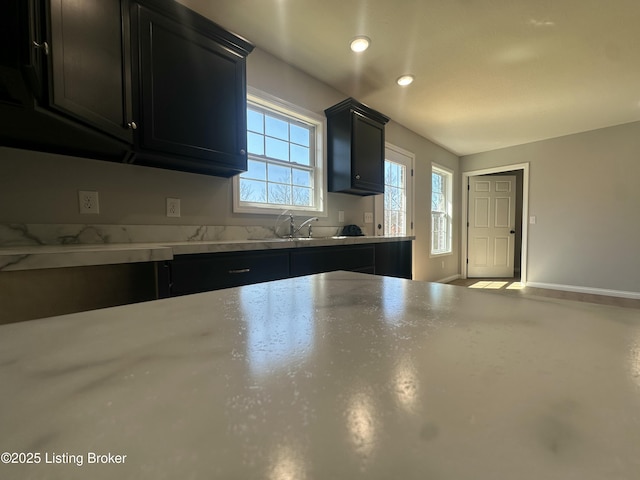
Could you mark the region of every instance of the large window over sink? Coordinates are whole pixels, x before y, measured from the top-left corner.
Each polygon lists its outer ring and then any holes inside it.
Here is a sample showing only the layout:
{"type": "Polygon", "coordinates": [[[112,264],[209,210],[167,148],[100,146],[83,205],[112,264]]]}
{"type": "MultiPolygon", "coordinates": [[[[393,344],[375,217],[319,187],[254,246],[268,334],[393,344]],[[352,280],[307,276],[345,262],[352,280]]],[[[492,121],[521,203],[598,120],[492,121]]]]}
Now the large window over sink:
{"type": "Polygon", "coordinates": [[[251,88],[247,98],[247,136],[248,170],[234,178],[234,211],[253,213],[280,213],[285,209],[303,213],[308,212],[316,215],[325,211],[325,193],[326,187],[323,146],[324,118],[318,115],[251,88]]]}

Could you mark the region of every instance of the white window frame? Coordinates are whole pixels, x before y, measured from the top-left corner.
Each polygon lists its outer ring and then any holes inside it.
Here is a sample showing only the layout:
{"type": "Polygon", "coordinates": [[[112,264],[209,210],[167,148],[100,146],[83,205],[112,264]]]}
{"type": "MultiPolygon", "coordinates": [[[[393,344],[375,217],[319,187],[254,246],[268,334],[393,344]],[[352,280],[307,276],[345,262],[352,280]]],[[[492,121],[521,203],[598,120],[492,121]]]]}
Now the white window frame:
{"type": "MultiPolygon", "coordinates": [[[[447,221],[447,246],[446,250],[440,251],[434,251],[434,246],[433,241],[434,237],[433,226],[433,212],[430,207],[430,257],[435,257],[448,256],[453,254],[453,214],[452,216],[453,208],[453,171],[440,165],[433,163],[432,166],[431,186],[433,183],[433,174],[435,173],[445,177],[445,199],[446,211],[445,213],[447,221]]],[[[433,206],[433,192],[432,190],[430,201],[433,206]]]]}
{"type": "Polygon", "coordinates": [[[313,176],[314,190],[314,208],[310,207],[242,202],[240,198],[240,175],[233,177],[232,187],[233,193],[233,213],[243,213],[277,215],[285,210],[297,213],[324,217],[328,215],[327,210],[327,197],[326,152],[325,143],[326,119],[322,116],[254,88],[247,87],[247,105],[253,104],[257,106],[300,121],[313,125],[315,129],[315,164],[313,176]]]}

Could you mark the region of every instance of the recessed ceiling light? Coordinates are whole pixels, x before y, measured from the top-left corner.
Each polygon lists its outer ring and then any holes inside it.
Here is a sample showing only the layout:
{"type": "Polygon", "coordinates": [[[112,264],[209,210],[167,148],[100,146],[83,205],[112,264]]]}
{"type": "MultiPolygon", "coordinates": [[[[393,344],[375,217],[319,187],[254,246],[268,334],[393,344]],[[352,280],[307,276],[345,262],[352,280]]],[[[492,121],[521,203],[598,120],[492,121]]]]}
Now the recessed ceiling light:
{"type": "Polygon", "coordinates": [[[401,86],[407,86],[411,84],[414,80],[414,76],[412,75],[403,75],[397,79],[397,84],[401,86]]]}
{"type": "Polygon", "coordinates": [[[365,36],[359,36],[353,38],[350,44],[350,47],[353,52],[359,53],[365,51],[369,47],[370,43],[370,39],[365,36]]]}

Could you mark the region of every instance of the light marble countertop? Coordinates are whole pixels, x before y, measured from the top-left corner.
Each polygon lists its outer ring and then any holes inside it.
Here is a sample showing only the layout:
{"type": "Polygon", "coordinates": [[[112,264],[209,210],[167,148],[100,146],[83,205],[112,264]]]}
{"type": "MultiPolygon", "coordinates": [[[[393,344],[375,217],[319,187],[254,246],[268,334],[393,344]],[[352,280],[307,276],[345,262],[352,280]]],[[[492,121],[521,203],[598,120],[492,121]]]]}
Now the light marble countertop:
{"type": "Polygon", "coordinates": [[[220,240],[168,241],[162,242],[49,245],[36,245],[16,246],[0,248],[0,271],[9,271],[128,263],[170,260],[175,255],[272,249],[295,248],[318,246],[345,245],[413,240],[415,237],[398,237],[364,236],[362,237],[322,237],[283,239],[279,238],[220,240]]]}
{"type": "Polygon", "coordinates": [[[335,272],[0,326],[0,452],[38,453],[40,464],[0,464],[0,479],[104,479],[400,479],[637,480],[640,476],[640,321],[638,310],[566,301],[503,296],[452,286],[346,272],[335,272]],[[125,463],[95,464],[92,454],[108,455],[125,463]]]}

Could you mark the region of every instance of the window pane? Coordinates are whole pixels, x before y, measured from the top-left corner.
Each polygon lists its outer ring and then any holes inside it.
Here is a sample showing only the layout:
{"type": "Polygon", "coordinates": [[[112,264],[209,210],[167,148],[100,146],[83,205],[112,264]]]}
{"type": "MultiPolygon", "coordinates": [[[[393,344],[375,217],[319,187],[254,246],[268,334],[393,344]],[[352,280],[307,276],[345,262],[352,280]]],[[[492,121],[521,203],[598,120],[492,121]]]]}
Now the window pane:
{"type": "Polygon", "coordinates": [[[241,178],[245,178],[261,180],[266,180],[266,166],[265,162],[248,159],[248,168],[246,172],[241,173],[241,178]]]}
{"type": "Polygon", "coordinates": [[[404,165],[389,160],[385,160],[385,187],[384,200],[385,222],[385,235],[405,235],[407,230],[406,219],[406,175],[405,177],[406,168],[404,165]]]}
{"type": "Polygon", "coordinates": [[[258,203],[264,203],[267,201],[266,188],[266,183],[264,182],[240,178],[239,182],[240,188],[240,200],[242,201],[258,203]]]}
{"type": "Polygon", "coordinates": [[[385,194],[388,190],[389,194],[387,198],[388,198],[388,205],[391,210],[404,210],[404,194],[403,190],[396,187],[390,186],[385,186],[385,194]]]}
{"type": "Polygon", "coordinates": [[[432,192],[436,193],[441,193],[443,188],[443,178],[440,174],[434,173],[432,175],[432,192]]]}
{"type": "Polygon", "coordinates": [[[278,140],[268,137],[265,138],[266,146],[266,156],[272,158],[285,161],[289,161],[289,144],[284,141],[278,140]]]}
{"type": "Polygon", "coordinates": [[[248,148],[248,152],[257,155],[264,155],[264,136],[254,133],[248,132],[247,134],[248,148]]]}
{"type": "Polygon", "coordinates": [[[277,138],[287,141],[289,140],[288,130],[289,124],[284,121],[267,115],[265,118],[265,131],[266,135],[277,138]]]}
{"type": "Polygon", "coordinates": [[[300,186],[310,187],[312,180],[311,173],[308,171],[296,169],[292,169],[293,177],[293,184],[300,186]]]}
{"type": "Polygon", "coordinates": [[[291,185],[274,184],[270,183],[268,185],[268,199],[269,203],[281,205],[291,205],[291,185]]]}
{"type": "Polygon", "coordinates": [[[390,184],[395,186],[398,187],[403,187],[403,183],[402,172],[403,168],[399,165],[395,163],[392,167],[392,176],[390,184]]]}
{"type": "Polygon", "coordinates": [[[310,147],[310,130],[293,124],[290,124],[290,137],[291,135],[290,141],[303,146],[310,147]]]}
{"type": "Polygon", "coordinates": [[[291,153],[291,161],[300,164],[305,165],[309,165],[309,148],[300,146],[293,144],[290,145],[291,153]]]}
{"type": "Polygon", "coordinates": [[[432,196],[432,211],[437,212],[446,212],[445,197],[443,194],[438,193],[434,193],[432,196]]]}
{"type": "Polygon", "coordinates": [[[247,110],[247,126],[248,130],[259,133],[264,133],[263,125],[264,115],[260,113],[253,110],[247,110]]]}
{"type": "Polygon", "coordinates": [[[291,168],[287,167],[283,167],[278,165],[268,165],[268,178],[269,182],[275,182],[287,184],[291,184],[291,168]]]}
{"type": "Polygon", "coordinates": [[[293,187],[293,205],[302,206],[308,206],[312,205],[312,189],[308,188],[300,187],[293,187]]]}

